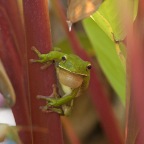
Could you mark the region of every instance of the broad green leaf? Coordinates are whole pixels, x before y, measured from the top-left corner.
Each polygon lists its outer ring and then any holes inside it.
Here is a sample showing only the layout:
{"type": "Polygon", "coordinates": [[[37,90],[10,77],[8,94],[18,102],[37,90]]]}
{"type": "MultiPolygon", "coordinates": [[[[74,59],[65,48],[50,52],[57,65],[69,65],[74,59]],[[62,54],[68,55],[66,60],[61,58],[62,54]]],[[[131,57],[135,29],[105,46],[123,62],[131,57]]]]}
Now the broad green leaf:
{"type": "Polygon", "coordinates": [[[97,12],[92,15],[91,18],[84,20],[83,24],[95,51],[95,53],[104,72],[112,86],[120,97],[124,105],[125,101],[125,85],[126,87],[125,80],[125,61],[126,49],[124,45],[120,41],[124,39],[127,33],[129,27],[133,22],[136,17],[137,13],[138,5],[138,0],[105,0],[100,7],[97,12]],[[118,43],[115,41],[119,41],[118,43]]]}
{"type": "Polygon", "coordinates": [[[123,40],[125,37],[129,26],[131,25],[137,14],[138,0],[105,0],[100,7],[96,13],[95,13],[91,16],[92,18],[101,28],[110,38],[110,39],[114,40],[123,40]]]}
{"type": "Polygon", "coordinates": [[[125,71],[124,66],[122,62],[118,56],[116,50],[116,43],[113,42],[109,37],[97,23],[90,18],[83,20],[83,25],[90,40],[95,52],[96,56],[97,57],[102,69],[107,77],[107,78],[111,84],[114,89],[120,97],[121,100],[124,105],[125,103],[125,88],[126,84],[125,77],[125,71]]]}

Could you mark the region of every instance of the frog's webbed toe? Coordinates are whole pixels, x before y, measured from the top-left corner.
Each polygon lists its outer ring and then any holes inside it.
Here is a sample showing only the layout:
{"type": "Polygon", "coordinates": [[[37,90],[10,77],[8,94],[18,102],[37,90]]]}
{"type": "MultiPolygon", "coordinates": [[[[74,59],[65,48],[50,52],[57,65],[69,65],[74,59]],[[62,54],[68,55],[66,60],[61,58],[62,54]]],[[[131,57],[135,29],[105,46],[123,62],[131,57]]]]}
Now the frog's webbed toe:
{"type": "Polygon", "coordinates": [[[31,50],[32,48],[32,52],[33,51],[37,54],[38,58],[39,56],[40,58],[41,54],[35,46],[32,46],[31,50]]]}
{"type": "Polygon", "coordinates": [[[51,111],[55,112],[53,111],[60,113],[62,113],[62,111],[58,102],[59,101],[59,97],[60,97],[57,92],[57,87],[54,83],[53,86],[53,90],[52,94],[48,96],[38,95],[37,96],[38,99],[42,99],[46,101],[46,105],[45,106],[41,106],[40,108],[42,111],[49,112],[53,112],[51,111]]]}
{"type": "Polygon", "coordinates": [[[53,107],[49,107],[47,104],[46,106],[42,106],[39,108],[43,111],[42,112],[50,113],[55,112],[61,115],[64,115],[63,110],[62,111],[61,107],[57,108],[53,107]]]}
{"type": "Polygon", "coordinates": [[[57,92],[57,88],[56,84],[53,84],[52,86],[53,90],[52,94],[48,95],[50,96],[37,95],[37,98],[40,99],[49,100],[49,98],[56,98],[60,97],[57,92]]]}

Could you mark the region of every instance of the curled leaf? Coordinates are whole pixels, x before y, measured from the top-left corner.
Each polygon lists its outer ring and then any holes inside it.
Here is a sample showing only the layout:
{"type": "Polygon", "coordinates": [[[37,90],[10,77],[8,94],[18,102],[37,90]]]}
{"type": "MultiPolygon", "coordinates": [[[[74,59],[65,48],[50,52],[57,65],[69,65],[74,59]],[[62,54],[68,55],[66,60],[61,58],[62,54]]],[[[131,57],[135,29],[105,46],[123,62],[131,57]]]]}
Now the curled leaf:
{"type": "Polygon", "coordinates": [[[10,126],[6,124],[2,124],[1,122],[0,127],[0,142],[2,142],[6,139],[8,139],[8,141],[15,142],[18,144],[22,144],[22,143],[18,135],[19,128],[14,126],[10,126]]]}
{"type": "Polygon", "coordinates": [[[67,20],[68,18],[67,22],[69,27],[69,30],[71,30],[72,23],[74,23],[87,17],[94,13],[98,8],[103,1],[104,0],[81,0],[83,1],[79,0],[69,0],[69,3],[67,13],[67,20]]]}
{"type": "Polygon", "coordinates": [[[0,62],[0,107],[9,107],[13,105],[14,105],[16,97],[15,99],[15,93],[11,83],[8,77],[1,61],[0,62]]]}

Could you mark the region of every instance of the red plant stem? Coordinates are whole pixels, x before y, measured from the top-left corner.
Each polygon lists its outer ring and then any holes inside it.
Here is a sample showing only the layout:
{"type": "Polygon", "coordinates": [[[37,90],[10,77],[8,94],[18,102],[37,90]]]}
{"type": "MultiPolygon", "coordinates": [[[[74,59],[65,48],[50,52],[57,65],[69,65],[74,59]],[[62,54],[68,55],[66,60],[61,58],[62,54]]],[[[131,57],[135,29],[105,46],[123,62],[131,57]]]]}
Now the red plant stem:
{"type": "Polygon", "coordinates": [[[80,142],[76,135],[75,134],[75,133],[72,126],[71,125],[71,124],[68,118],[64,117],[61,117],[62,125],[63,123],[64,130],[66,130],[66,134],[72,144],[80,144],[80,142]]]}
{"type": "MultiPolygon", "coordinates": [[[[122,144],[124,143],[124,139],[122,135],[113,111],[110,103],[106,95],[105,94],[101,85],[98,78],[96,76],[96,71],[94,67],[93,67],[91,71],[91,77],[89,89],[91,93],[92,99],[93,102],[97,112],[98,112],[101,119],[101,122],[105,132],[109,140],[112,144],[122,144]]],[[[66,22],[66,18],[63,11],[62,12],[62,7],[60,2],[55,0],[55,6],[57,10],[61,21],[68,37],[69,41],[71,44],[75,52],[82,58],[91,62],[93,66],[95,65],[93,61],[92,60],[83,49],[81,46],[79,41],[73,28],[71,32],[68,31],[68,27],[66,22]]]]}
{"type": "MultiPolygon", "coordinates": [[[[17,5],[17,1],[13,1],[9,0],[5,1],[6,0],[1,0],[0,3],[0,29],[1,27],[0,36],[0,56],[13,86],[16,94],[16,103],[14,107],[13,108],[14,115],[16,120],[16,124],[22,126],[26,125],[30,126],[30,122],[28,106],[28,95],[25,90],[24,79],[23,64],[24,60],[23,62],[24,56],[23,58],[22,52],[24,49],[24,43],[25,41],[24,36],[24,32],[22,28],[22,22],[21,24],[20,14],[17,5]]],[[[31,140],[30,129],[28,134],[24,133],[20,136],[22,136],[22,141],[25,143],[31,143],[31,140]]]]}
{"type": "MultiPolygon", "coordinates": [[[[49,70],[40,70],[40,64],[32,64],[28,62],[29,84],[30,99],[31,109],[32,122],[33,126],[38,126],[43,128],[47,128],[47,133],[38,133],[34,131],[33,132],[33,143],[36,144],[61,144],[63,143],[61,127],[60,119],[58,114],[54,113],[43,113],[39,108],[39,106],[44,105],[46,104],[41,102],[43,101],[41,100],[36,99],[37,94],[38,95],[50,95],[52,92],[52,86],[55,82],[55,78],[54,67],[52,66],[47,69],[49,70]]],[[[51,50],[52,46],[50,28],[50,23],[48,11],[48,1],[46,0],[23,0],[24,12],[25,23],[26,37],[27,44],[28,60],[32,58],[37,58],[33,51],[31,49],[32,46],[35,46],[41,53],[45,53],[51,50]]]]}
{"type": "MultiPolygon", "coordinates": [[[[134,27],[130,27],[129,32],[127,38],[128,55],[128,59],[129,65],[128,64],[129,69],[130,81],[130,87],[131,93],[130,91],[133,106],[135,109],[135,119],[137,122],[138,123],[136,129],[133,128],[136,128],[131,125],[131,126],[134,130],[132,131],[135,131],[135,136],[134,134],[135,139],[136,140],[132,142],[138,144],[143,144],[144,140],[144,116],[143,112],[144,106],[144,87],[143,89],[144,83],[144,48],[144,31],[143,27],[144,17],[144,0],[140,0],[139,3],[138,14],[134,27]]],[[[128,136],[127,139],[127,144],[131,144],[129,138],[128,136]]],[[[127,136],[131,135],[131,131],[128,131],[127,136]]],[[[131,121],[131,119],[129,119],[129,124],[131,121]]]]}

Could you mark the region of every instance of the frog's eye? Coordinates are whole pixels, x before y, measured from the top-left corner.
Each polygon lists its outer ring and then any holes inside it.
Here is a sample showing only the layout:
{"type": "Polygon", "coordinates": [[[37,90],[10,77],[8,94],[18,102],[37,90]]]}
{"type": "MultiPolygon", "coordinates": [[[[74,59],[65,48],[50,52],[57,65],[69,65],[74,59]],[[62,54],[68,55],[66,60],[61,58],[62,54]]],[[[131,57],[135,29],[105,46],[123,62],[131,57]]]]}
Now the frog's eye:
{"type": "Polygon", "coordinates": [[[66,56],[62,56],[62,61],[66,61],[67,57],[66,59],[66,56]]]}
{"type": "Polygon", "coordinates": [[[88,66],[87,64],[87,69],[91,69],[92,67],[90,63],[88,66]]]}

